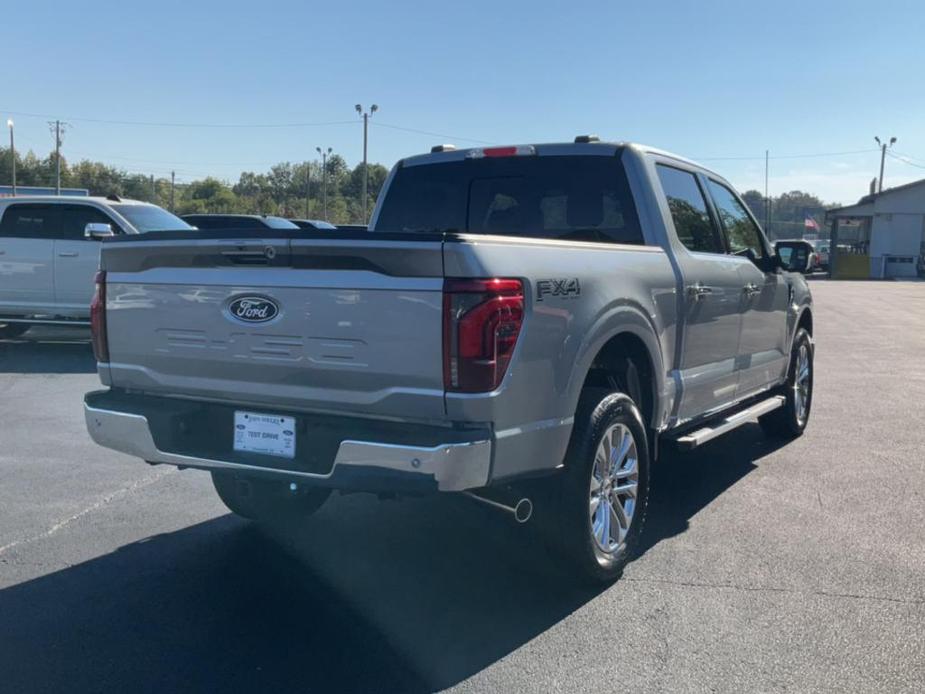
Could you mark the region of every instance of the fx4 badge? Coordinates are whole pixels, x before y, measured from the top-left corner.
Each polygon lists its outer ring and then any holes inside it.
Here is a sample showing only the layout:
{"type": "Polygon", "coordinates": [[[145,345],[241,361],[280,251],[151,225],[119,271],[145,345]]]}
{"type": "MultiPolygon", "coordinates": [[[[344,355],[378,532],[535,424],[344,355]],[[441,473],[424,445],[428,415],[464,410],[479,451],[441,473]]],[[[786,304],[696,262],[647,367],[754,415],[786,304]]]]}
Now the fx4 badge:
{"type": "Polygon", "coordinates": [[[578,278],[557,278],[555,279],[549,279],[537,280],[536,284],[537,288],[537,302],[541,302],[548,297],[575,298],[579,297],[581,293],[580,284],[578,278]]]}

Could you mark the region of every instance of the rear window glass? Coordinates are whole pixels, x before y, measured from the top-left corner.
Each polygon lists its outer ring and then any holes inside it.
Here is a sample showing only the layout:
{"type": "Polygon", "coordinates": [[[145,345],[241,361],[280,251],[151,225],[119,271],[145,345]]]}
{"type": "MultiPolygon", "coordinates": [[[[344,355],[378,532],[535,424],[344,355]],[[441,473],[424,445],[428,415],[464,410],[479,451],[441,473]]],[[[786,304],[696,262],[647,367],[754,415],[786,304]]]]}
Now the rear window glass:
{"type": "Polygon", "coordinates": [[[133,227],[143,234],[150,231],[175,230],[184,230],[192,228],[188,223],[162,208],[152,205],[112,204],[111,208],[131,223],[133,227]]]}
{"type": "Polygon", "coordinates": [[[295,229],[299,228],[297,225],[284,218],[268,216],[264,218],[264,219],[268,227],[275,229],[295,229]]]}
{"type": "Polygon", "coordinates": [[[398,170],[388,190],[374,231],[417,232],[441,231],[618,243],[643,244],[643,238],[623,167],[617,156],[517,156],[513,157],[476,159],[402,167],[398,170]]]}

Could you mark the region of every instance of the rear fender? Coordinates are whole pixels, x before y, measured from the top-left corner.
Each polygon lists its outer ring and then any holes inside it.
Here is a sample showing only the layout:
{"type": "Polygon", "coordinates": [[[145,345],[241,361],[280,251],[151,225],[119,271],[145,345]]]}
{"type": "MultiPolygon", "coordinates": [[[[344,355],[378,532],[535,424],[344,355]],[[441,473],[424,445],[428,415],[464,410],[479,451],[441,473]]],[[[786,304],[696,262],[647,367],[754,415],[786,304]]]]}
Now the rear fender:
{"type": "Polygon", "coordinates": [[[639,339],[645,347],[652,367],[652,376],[653,416],[649,426],[660,430],[664,425],[667,413],[671,411],[674,395],[666,375],[657,329],[639,307],[631,304],[625,304],[614,307],[601,316],[587,333],[587,337],[579,350],[569,383],[568,392],[569,405],[573,412],[577,409],[583,386],[596,357],[610,340],[622,334],[629,334],[639,339]]]}

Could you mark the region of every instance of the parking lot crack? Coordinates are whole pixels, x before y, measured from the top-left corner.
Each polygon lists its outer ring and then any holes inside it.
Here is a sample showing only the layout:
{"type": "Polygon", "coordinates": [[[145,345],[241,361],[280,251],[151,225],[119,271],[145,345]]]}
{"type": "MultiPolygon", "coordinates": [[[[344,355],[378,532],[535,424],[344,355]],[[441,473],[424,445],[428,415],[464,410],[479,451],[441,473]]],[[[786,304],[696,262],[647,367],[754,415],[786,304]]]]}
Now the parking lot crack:
{"type": "Polygon", "coordinates": [[[785,587],[769,586],[751,586],[728,583],[719,583],[688,581],[680,581],[657,578],[639,578],[623,577],[623,581],[642,583],[654,583],[671,585],[681,587],[719,589],[726,589],[739,591],[752,592],[786,593],[796,595],[817,596],[841,599],[863,600],[915,605],[925,605],[925,597],[896,597],[832,591],[826,590],[803,590],[785,587]]]}
{"type": "Polygon", "coordinates": [[[169,468],[157,471],[153,474],[135,481],[98,499],[87,507],[63,519],[56,522],[42,532],[34,535],[14,540],[0,547],[0,556],[14,548],[47,538],[53,535],[89,514],[101,509],[118,500],[136,492],[158,481],[167,475],[177,472],[176,468],[169,468]]]}

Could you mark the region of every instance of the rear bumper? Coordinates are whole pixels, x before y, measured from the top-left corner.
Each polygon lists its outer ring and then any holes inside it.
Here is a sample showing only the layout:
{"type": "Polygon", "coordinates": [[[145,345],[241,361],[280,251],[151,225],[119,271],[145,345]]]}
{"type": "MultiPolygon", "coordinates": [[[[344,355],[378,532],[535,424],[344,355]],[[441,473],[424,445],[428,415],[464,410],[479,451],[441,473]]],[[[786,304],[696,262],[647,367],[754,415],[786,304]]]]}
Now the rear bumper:
{"type": "Polygon", "coordinates": [[[292,461],[258,454],[242,454],[231,449],[231,406],[101,391],[87,394],[84,407],[88,433],[98,445],[138,457],[150,463],[211,470],[225,470],[280,479],[309,482],[321,486],[362,491],[459,491],[487,486],[491,475],[492,443],[488,429],[459,429],[390,423],[369,423],[359,419],[333,417],[298,415],[300,434],[315,442],[311,451],[292,461]],[[349,428],[353,436],[344,434],[349,428]]]}

